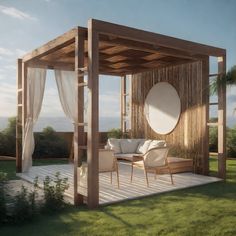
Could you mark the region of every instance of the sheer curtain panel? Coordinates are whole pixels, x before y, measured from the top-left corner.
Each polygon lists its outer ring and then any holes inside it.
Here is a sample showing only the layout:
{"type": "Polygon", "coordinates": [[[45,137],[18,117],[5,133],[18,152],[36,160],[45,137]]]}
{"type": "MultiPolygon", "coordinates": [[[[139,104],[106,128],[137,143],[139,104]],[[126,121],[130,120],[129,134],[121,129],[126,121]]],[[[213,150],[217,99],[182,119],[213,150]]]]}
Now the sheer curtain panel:
{"type": "Polygon", "coordinates": [[[76,88],[77,84],[76,75],[74,71],[69,71],[55,70],[55,77],[59,95],[60,100],[63,110],[65,114],[72,122],[73,123],[77,124],[77,122],[78,116],[76,107],[77,105],[76,100],[77,102],[76,95],[76,88]]]}
{"type": "Polygon", "coordinates": [[[36,68],[28,68],[27,73],[27,114],[25,127],[24,132],[23,146],[22,155],[22,159],[23,163],[22,168],[23,172],[25,172],[29,170],[29,169],[32,165],[32,156],[34,149],[35,146],[34,141],[33,128],[39,116],[41,110],[44,92],[45,88],[46,74],[46,69],[36,68]]]}

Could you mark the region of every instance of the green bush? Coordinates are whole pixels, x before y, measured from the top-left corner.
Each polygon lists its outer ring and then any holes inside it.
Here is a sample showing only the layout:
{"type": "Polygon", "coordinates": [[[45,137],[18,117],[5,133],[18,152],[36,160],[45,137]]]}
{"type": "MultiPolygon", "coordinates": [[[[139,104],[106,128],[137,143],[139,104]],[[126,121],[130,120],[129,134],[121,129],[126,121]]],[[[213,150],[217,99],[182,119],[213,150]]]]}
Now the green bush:
{"type": "Polygon", "coordinates": [[[0,224],[1,224],[5,222],[6,222],[7,214],[6,204],[5,193],[5,183],[7,179],[7,174],[2,172],[0,172],[0,224]]]}
{"type": "Polygon", "coordinates": [[[16,118],[14,117],[8,119],[8,124],[7,128],[0,132],[0,155],[13,156],[15,156],[16,150],[16,118]]]}
{"type": "Polygon", "coordinates": [[[209,127],[209,151],[212,152],[218,152],[218,128],[216,127],[209,127]]]}
{"type": "Polygon", "coordinates": [[[236,158],[236,125],[234,128],[230,129],[228,129],[227,138],[227,156],[232,158],[236,158]]]}
{"type": "Polygon", "coordinates": [[[14,222],[17,223],[28,221],[33,219],[34,216],[38,213],[38,209],[36,205],[36,198],[38,195],[37,189],[38,187],[38,178],[35,178],[34,185],[34,189],[31,191],[29,191],[26,187],[22,185],[21,189],[15,197],[15,200],[13,208],[12,217],[14,222]]]}
{"type": "Polygon", "coordinates": [[[56,173],[55,178],[51,178],[47,176],[44,180],[44,200],[41,204],[38,200],[37,202],[38,190],[38,178],[36,177],[34,181],[34,185],[33,190],[28,190],[25,186],[21,185],[21,190],[17,192],[16,196],[10,196],[5,193],[5,184],[7,179],[4,173],[0,172],[0,224],[16,224],[30,221],[34,219],[36,215],[42,211],[46,213],[51,213],[63,209],[65,205],[64,198],[64,194],[65,190],[69,188],[68,179],[66,178],[61,178],[59,172],[56,173]]]}
{"type": "Polygon", "coordinates": [[[69,152],[67,143],[66,142],[62,137],[58,136],[55,130],[51,127],[47,127],[43,129],[42,133],[39,133],[35,134],[35,150],[33,156],[34,157],[38,158],[43,157],[65,157],[65,158],[69,156],[69,152]]]}
{"type": "Polygon", "coordinates": [[[53,179],[48,176],[47,175],[44,181],[44,189],[43,187],[44,193],[44,201],[45,199],[44,207],[44,211],[48,211],[51,212],[60,210],[65,206],[64,199],[64,192],[69,188],[68,179],[69,178],[61,178],[59,173],[58,171],[55,175],[55,179],[53,179]]]}
{"type": "MultiPolygon", "coordinates": [[[[69,156],[69,152],[68,147],[66,140],[61,137],[57,135],[56,131],[54,131],[52,127],[45,127],[41,133],[35,133],[35,145],[36,143],[35,150],[33,156],[38,158],[41,157],[67,157],[69,156]]],[[[5,156],[15,156],[16,150],[16,119],[17,118],[13,117],[8,119],[8,124],[7,128],[0,132],[0,155],[5,156]]]]}
{"type": "MultiPolygon", "coordinates": [[[[232,128],[227,128],[227,143],[226,141],[227,149],[227,157],[234,158],[236,158],[236,126],[232,128]]],[[[218,128],[216,127],[210,127],[209,132],[209,151],[212,152],[218,152],[218,128]]]]}
{"type": "Polygon", "coordinates": [[[122,137],[122,133],[121,129],[114,129],[116,128],[109,130],[107,134],[107,137],[110,138],[117,138],[118,139],[122,137]]]}

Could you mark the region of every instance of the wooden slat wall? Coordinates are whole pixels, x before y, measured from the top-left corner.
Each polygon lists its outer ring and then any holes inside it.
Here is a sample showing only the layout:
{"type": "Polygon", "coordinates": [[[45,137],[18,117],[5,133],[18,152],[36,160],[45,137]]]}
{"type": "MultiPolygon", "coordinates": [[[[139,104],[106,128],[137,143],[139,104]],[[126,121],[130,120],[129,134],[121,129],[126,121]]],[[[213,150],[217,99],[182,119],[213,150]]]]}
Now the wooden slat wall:
{"type": "Polygon", "coordinates": [[[141,137],[153,139],[165,139],[168,144],[172,146],[171,153],[172,155],[182,157],[194,159],[194,168],[195,172],[204,174],[205,159],[208,158],[205,152],[207,143],[203,141],[206,134],[205,128],[206,124],[205,116],[206,102],[207,104],[206,97],[202,91],[205,83],[202,74],[202,61],[192,63],[158,69],[153,71],[136,74],[132,76],[132,100],[131,133],[132,137],[140,138],[141,137]],[[176,88],[181,100],[181,108],[182,110],[179,122],[174,130],[169,135],[160,135],[154,132],[149,125],[144,115],[144,105],[147,94],[154,84],[162,81],[168,82],[176,88]]]}

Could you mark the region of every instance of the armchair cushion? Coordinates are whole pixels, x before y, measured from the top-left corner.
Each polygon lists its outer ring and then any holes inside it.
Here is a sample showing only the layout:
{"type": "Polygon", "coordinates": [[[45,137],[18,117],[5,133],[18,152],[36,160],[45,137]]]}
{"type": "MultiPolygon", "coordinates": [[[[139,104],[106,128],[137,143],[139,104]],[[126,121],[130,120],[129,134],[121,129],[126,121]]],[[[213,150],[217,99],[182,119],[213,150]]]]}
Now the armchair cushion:
{"type": "Polygon", "coordinates": [[[158,167],[165,166],[167,161],[167,157],[169,149],[170,148],[164,147],[158,147],[160,148],[155,148],[151,150],[145,155],[144,156],[144,162],[146,167],[158,167]]]}
{"type": "Polygon", "coordinates": [[[150,145],[152,141],[153,140],[141,140],[139,143],[138,147],[137,148],[136,153],[141,154],[145,154],[147,152],[150,145]]]}
{"type": "Polygon", "coordinates": [[[153,140],[150,144],[148,148],[148,150],[159,147],[163,147],[166,146],[166,141],[164,140],[153,140]]]}

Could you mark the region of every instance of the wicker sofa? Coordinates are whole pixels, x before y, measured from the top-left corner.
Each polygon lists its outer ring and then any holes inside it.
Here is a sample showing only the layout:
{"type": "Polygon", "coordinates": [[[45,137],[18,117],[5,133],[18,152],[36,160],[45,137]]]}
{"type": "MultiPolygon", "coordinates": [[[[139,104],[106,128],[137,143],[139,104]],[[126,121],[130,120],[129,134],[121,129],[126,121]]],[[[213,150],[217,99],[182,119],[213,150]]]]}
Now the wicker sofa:
{"type": "MultiPolygon", "coordinates": [[[[134,156],[142,156],[150,150],[159,147],[163,147],[167,146],[166,142],[165,140],[161,140],[139,139],[120,139],[110,138],[107,142],[105,149],[110,149],[114,151],[114,156],[118,159],[123,159],[125,160],[132,161],[134,156]]],[[[167,161],[168,161],[172,173],[191,172],[193,171],[193,160],[191,159],[182,158],[178,157],[172,157],[168,155],[167,161]]],[[[162,173],[169,173],[165,171],[164,169],[162,173]]]]}
{"type": "Polygon", "coordinates": [[[116,158],[121,159],[132,161],[133,156],[144,155],[148,151],[157,147],[162,147],[166,146],[166,144],[165,140],[153,140],[147,139],[149,140],[143,139],[118,139],[112,138],[108,139],[107,144],[104,149],[110,149],[114,151],[114,154],[116,158]]]}

